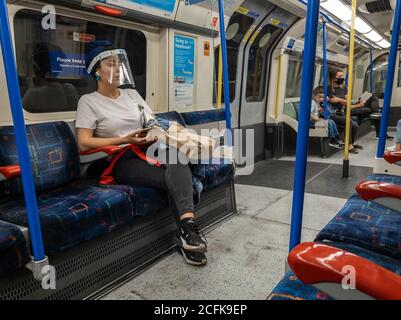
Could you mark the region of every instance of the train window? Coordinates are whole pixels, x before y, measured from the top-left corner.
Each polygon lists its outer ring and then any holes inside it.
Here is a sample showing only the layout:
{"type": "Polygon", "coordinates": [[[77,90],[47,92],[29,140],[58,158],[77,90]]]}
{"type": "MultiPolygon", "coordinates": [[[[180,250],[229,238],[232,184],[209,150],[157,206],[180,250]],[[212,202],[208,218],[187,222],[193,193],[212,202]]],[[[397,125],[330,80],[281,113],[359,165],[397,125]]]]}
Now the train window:
{"type": "MultiPolygon", "coordinates": [[[[228,68],[229,76],[230,102],[234,102],[236,91],[236,82],[238,63],[239,48],[242,41],[246,33],[254,22],[254,19],[250,17],[237,12],[235,12],[231,18],[228,25],[226,37],[227,41],[228,68]]],[[[215,50],[215,72],[214,99],[215,104],[217,100],[217,96],[216,92],[217,88],[217,80],[219,61],[219,55],[220,45],[215,50]]],[[[221,101],[224,102],[224,93],[221,101]]]]}
{"type": "Polygon", "coordinates": [[[96,81],[86,72],[85,63],[85,54],[89,43],[93,40],[109,40],[114,47],[123,48],[127,51],[134,77],[136,88],[141,95],[146,99],[146,38],[142,32],[80,19],[66,17],[58,15],[56,19],[56,29],[44,30],[41,25],[43,17],[40,12],[24,9],[17,13],[14,20],[17,66],[24,109],[32,113],[38,113],[72,111],[76,110],[78,101],[81,96],[96,90],[96,81]]]}
{"type": "Polygon", "coordinates": [[[290,57],[288,64],[287,80],[286,85],[286,98],[296,98],[300,97],[301,90],[302,68],[302,64],[303,66],[302,60],[299,60],[294,57],[290,57]]]}
{"type": "MultiPolygon", "coordinates": [[[[380,56],[375,60],[373,62],[373,91],[376,96],[381,99],[384,98],[384,92],[386,83],[386,79],[389,53],[380,56]]],[[[364,84],[364,91],[370,91],[370,69],[369,67],[365,75],[364,84]]]]}
{"type": "Polygon", "coordinates": [[[266,80],[268,57],[272,45],[282,32],[282,29],[269,24],[269,25],[264,26],[252,44],[249,51],[248,72],[247,82],[246,97],[248,102],[262,101],[264,99],[266,86],[266,80]]]}

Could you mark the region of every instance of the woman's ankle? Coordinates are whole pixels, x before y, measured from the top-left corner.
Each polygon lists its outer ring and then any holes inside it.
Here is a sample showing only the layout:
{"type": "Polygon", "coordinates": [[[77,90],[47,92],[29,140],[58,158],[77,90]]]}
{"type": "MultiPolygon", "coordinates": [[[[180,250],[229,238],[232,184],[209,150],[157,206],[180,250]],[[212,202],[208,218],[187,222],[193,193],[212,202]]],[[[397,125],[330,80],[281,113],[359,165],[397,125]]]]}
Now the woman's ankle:
{"type": "Polygon", "coordinates": [[[194,213],[190,212],[189,212],[182,214],[179,218],[180,222],[181,221],[185,219],[189,219],[192,218],[193,220],[194,216],[194,213]]]}

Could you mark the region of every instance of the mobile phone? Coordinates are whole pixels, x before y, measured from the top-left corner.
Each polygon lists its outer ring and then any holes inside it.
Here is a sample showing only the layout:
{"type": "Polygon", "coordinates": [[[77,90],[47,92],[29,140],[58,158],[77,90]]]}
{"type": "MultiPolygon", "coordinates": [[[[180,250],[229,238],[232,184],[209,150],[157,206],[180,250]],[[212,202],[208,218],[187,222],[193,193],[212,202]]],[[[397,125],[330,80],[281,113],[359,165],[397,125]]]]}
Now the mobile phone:
{"type": "Polygon", "coordinates": [[[138,137],[142,137],[146,136],[148,131],[152,129],[152,127],[147,127],[149,128],[140,129],[142,130],[135,135],[138,137]]]}

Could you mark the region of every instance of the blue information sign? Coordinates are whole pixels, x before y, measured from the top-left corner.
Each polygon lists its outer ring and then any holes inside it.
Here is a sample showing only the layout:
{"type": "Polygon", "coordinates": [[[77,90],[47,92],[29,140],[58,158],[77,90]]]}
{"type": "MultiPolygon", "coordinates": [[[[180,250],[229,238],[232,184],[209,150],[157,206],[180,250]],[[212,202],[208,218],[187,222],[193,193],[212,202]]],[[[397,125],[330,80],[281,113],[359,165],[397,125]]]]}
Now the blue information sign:
{"type": "Polygon", "coordinates": [[[50,74],[52,77],[69,78],[80,78],[84,76],[89,76],[86,70],[85,59],[85,54],[66,54],[60,51],[50,51],[49,54],[51,70],[50,69],[50,74]]]}
{"type": "Polygon", "coordinates": [[[175,107],[189,107],[193,105],[194,83],[195,61],[195,39],[178,35],[175,35],[174,40],[174,85],[175,107]]]}

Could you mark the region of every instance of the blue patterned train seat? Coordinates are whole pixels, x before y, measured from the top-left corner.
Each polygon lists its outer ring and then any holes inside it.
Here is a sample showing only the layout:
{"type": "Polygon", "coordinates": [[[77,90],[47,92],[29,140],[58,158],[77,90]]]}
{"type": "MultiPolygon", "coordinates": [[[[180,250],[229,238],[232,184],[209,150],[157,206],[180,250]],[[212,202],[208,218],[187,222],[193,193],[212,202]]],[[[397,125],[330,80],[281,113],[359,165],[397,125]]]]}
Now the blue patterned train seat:
{"type": "Polygon", "coordinates": [[[137,217],[150,215],[155,213],[169,206],[166,192],[163,190],[154,188],[139,186],[108,185],[110,186],[100,186],[108,189],[114,189],[119,190],[128,194],[132,203],[133,208],[134,218],[137,217]]]}
{"type": "MultiPolygon", "coordinates": [[[[31,156],[35,186],[37,191],[39,211],[43,233],[44,244],[47,254],[57,254],[83,242],[111,232],[121,226],[133,223],[135,217],[153,214],[162,209],[168,207],[167,194],[161,190],[139,186],[101,186],[96,181],[80,178],[79,157],[75,138],[68,124],[61,122],[30,125],[26,127],[31,156]]],[[[0,219],[22,226],[28,226],[23,196],[21,179],[20,178],[0,183],[0,198],[4,198],[0,205],[0,219]]],[[[235,171],[232,165],[216,164],[218,165],[200,165],[197,178],[201,181],[204,190],[210,190],[231,180],[235,171]]],[[[18,164],[18,158],[14,133],[11,127],[0,127],[0,166],[18,164]]],[[[177,120],[178,113],[170,114],[170,118],[177,120]]]]}
{"type": "MultiPolygon", "coordinates": [[[[58,254],[81,243],[111,232],[117,228],[134,222],[135,217],[151,214],[166,207],[168,203],[164,192],[156,189],[143,187],[114,185],[105,187],[98,185],[93,181],[78,180],[51,190],[41,192],[38,196],[38,205],[46,253],[52,255],[58,254]]],[[[20,225],[28,227],[25,205],[23,197],[13,197],[0,205],[0,215],[1,219],[20,225]]]]}
{"type": "Polygon", "coordinates": [[[157,118],[166,120],[171,121],[175,121],[184,126],[198,125],[203,124],[221,121],[225,121],[225,110],[223,109],[218,110],[214,109],[209,109],[211,110],[197,111],[180,113],[173,111],[162,113],[157,114],[157,118]]]}
{"type": "Polygon", "coordinates": [[[222,121],[226,120],[225,119],[225,110],[223,109],[218,110],[216,109],[210,109],[210,110],[187,112],[181,114],[187,126],[193,125],[197,125],[215,122],[222,121]]]}
{"type": "Polygon", "coordinates": [[[401,176],[388,175],[382,174],[373,174],[368,176],[367,180],[371,180],[380,182],[384,182],[392,184],[401,185],[401,176]]]}
{"type": "Polygon", "coordinates": [[[191,169],[193,174],[200,180],[203,186],[203,191],[209,191],[214,189],[220,186],[228,183],[234,179],[235,169],[232,163],[225,163],[228,161],[220,158],[217,162],[213,162],[213,158],[210,164],[199,164],[191,165],[191,169]]]}
{"type": "MultiPolygon", "coordinates": [[[[268,299],[273,300],[331,300],[334,299],[325,293],[310,285],[303,284],[295,275],[292,271],[288,271],[283,278],[274,289],[269,296],[268,299]]],[[[354,245],[343,243],[327,243],[327,244],[347,251],[366,259],[399,275],[401,275],[401,261],[387,256],[376,253],[354,245]]]]}
{"type": "MultiPolygon", "coordinates": [[[[202,183],[204,191],[208,191],[230,182],[234,177],[235,169],[233,165],[222,159],[211,159],[209,164],[205,164],[191,165],[192,172],[202,183]]],[[[225,115],[224,110],[208,110],[206,111],[201,111],[185,113],[181,114],[176,111],[157,114],[157,118],[162,121],[161,126],[164,127],[169,124],[163,123],[163,120],[175,121],[184,126],[206,123],[225,119],[225,115]]]]}
{"type": "MultiPolygon", "coordinates": [[[[165,195],[159,191],[147,188],[122,186],[100,186],[94,181],[81,179],[80,175],[78,151],[73,133],[68,125],[63,122],[48,123],[31,125],[26,126],[31,156],[34,180],[38,196],[38,203],[46,254],[57,254],[82,242],[111,232],[121,226],[132,223],[135,216],[146,215],[165,207],[167,203],[165,195]]],[[[22,226],[28,226],[24,202],[22,195],[22,184],[20,179],[0,183],[0,191],[3,198],[0,205],[0,219],[22,226]]],[[[0,127],[0,166],[4,166],[18,163],[18,158],[14,133],[11,127],[0,127]]]]}
{"type": "Polygon", "coordinates": [[[29,260],[29,256],[27,248],[25,239],[20,229],[16,226],[12,224],[2,221],[0,221],[0,277],[17,270],[23,267],[29,260]]]}
{"type": "Polygon", "coordinates": [[[183,126],[186,126],[186,124],[184,119],[181,114],[175,111],[169,111],[171,112],[159,113],[155,116],[163,128],[167,129],[168,127],[168,123],[167,125],[163,125],[166,123],[162,120],[165,120],[171,122],[176,122],[183,126]]]}
{"type": "MultiPolygon", "coordinates": [[[[74,136],[71,131],[70,127],[65,122],[54,122],[26,126],[27,138],[29,144],[34,181],[36,190],[40,191],[53,188],[76,179],[80,176],[79,158],[78,151],[74,136]]],[[[0,166],[14,165],[18,163],[18,154],[13,127],[8,126],[6,127],[0,127],[0,166]]],[[[21,179],[17,178],[10,181],[0,182],[0,196],[13,195],[19,195],[23,192],[21,179]]]]}
{"type": "MultiPolygon", "coordinates": [[[[78,181],[50,190],[41,192],[38,196],[38,206],[42,230],[45,249],[47,254],[57,254],[66,250],[83,242],[111,232],[120,226],[132,223],[134,215],[134,208],[129,193],[115,188],[109,188],[89,186],[78,181]]],[[[0,219],[19,225],[28,227],[27,215],[23,197],[13,197],[0,205],[0,219]]]]}
{"type": "Polygon", "coordinates": [[[291,270],[285,274],[283,278],[276,286],[270,294],[267,299],[270,300],[334,300],[325,293],[312,286],[303,284],[303,282],[299,280],[293,272],[291,270]]]}
{"type": "Polygon", "coordinates": [[[353,195],[346,203],[337,215],[325,226],[317,236],[316,241],[324,241],[343,242],[356,245],[397,259],[401,259],[401,213],[386,208],[374,202],[368,202],[358,197],[357,195],[353,195]]]}

